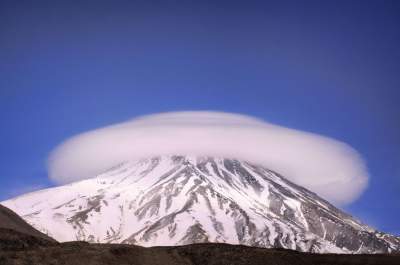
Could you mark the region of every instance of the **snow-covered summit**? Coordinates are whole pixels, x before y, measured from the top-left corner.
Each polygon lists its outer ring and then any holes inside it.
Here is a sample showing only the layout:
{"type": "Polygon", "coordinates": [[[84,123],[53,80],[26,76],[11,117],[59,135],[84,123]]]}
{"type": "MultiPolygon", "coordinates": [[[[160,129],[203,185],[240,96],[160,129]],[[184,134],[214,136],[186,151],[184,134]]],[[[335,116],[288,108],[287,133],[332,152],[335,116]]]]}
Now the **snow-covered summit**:
{"type": "Polygon", "coordinates": [[[277,247],[322,253],[330,252],[341,253],[375,253],[400,251],[400,239],[377,231],[361,223],[311,192],[287,180],[278,174],[263,167],[240,160],[209,157],[179,156],[163,156],[122,163],[94,178],[27,194],[1,203],[16,212],[36,228],[59,241],[81,240],[106,243],[127,243],[145,246],[166,245],[178,245],[205,242],[221,242],[262,247],[277,247]]]}

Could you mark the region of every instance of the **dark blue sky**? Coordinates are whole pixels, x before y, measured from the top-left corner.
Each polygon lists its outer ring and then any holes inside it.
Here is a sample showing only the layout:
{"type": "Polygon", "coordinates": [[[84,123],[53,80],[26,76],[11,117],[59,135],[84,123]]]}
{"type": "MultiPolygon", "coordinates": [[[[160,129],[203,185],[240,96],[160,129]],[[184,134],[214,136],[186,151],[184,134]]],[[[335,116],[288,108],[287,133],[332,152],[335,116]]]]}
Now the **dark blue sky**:
{"type": "Polygon", "coordinates": [[[151,4],[147,1],[6,1],[0,1],[0,200],[31,190],[52,185],[47,178],[45,163],[48,153],[63,140],[77,133],[129,119],[137,115],[176,110],[216,110],[242,113],[255,116],[280,125],[321,134],[346,142],[359,151],[365,158],[371,175],[370,185],[362,197],[345,209],[362,220],[385,231],[400,235],[400,1],[241,1],[196,1],[162,1],[151,4]]]}

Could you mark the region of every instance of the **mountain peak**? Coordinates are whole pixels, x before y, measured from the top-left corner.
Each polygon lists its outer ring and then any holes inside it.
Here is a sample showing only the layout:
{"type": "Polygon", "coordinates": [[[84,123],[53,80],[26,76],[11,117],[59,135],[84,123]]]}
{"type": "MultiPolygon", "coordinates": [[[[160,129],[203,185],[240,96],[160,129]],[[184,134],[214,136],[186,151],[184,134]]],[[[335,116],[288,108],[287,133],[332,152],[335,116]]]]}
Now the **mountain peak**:
{"type": "Polygon", "coordinates": [[[330,252],[341,253],[386,253],[400,250],[400,242],[399,238],[378,232],[356,220],[324,200],[314,193],[289,181],[277,173],[249,162],[233,159],[210,157],[173,155],[154,157],[122,163],[99,175],[94,178],[29,194],[2,203],[17,212],[27,221],[38,229],[60,241],[80,240],[105,243],[127,243],[145,246],[166,245],[179,245],[195,243],[214,242],[237,244],[261,247],[277,247],[322,253],[330,252]]]}

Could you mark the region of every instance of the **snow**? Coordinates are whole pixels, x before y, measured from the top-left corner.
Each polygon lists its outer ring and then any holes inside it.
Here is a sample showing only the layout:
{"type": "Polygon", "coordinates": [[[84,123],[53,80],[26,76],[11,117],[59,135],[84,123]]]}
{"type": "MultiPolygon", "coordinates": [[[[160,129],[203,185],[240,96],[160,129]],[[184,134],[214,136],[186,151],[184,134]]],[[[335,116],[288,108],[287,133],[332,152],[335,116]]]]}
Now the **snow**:
{"type": "MultiPolygon", "coordinates": [[[[255,178],[250,181],[257,182],[262,188],[261,192],[254,189],[250,183],[243,183],[237,173],[230,172],[226,167],[222,158],[214,158],[209,161],[193,156],[182,158],[185,162],[170,156],[162,157],[124,162],[99,175],[94,178],[27,194],[1,203],[19,214],[30,224],[60,241],[83,240],[95,242],[121,243],[127,240],[132,243],[144,246],[167,245],[180,245],[192,225],[198,225],[204,230],[209,241],[252,245],[256,240],[262,246],[268,247],[273,246],[277,238],[285,248],[308,250],[307,241],[316,240],[322,247],[316,251],[323,253],[330,252],[340,253],[349,251],[338,247],[325,239],[327,231],[322,221],[324,233],[323,237],[303,231],[309,231],[309,225],[301,205],[312,195],[305,194],[279,176],[265,169],[260,168],[256,169],[248,163],[241,163],[242,168],[255,178]],[[272,212],[271,192],[278,194],[283,199],[279,212],[272,212]],[[284,220],[285,211],[290,210],[294,212],[295,222],[284,220]],[[224,174],[233,178],[231,183],[223,179],[224,174]],[[198,162],[206,163],[203,170],[197,167],[198,162]],[[244,232],[242,238],[238,237],[240,231],[244,232]],[[216,168],[212,167],[211,162],[216,164],[216,168]],[[284,242],[287,236],[289,243],[284,242]]],[[[345,219],[348,224],[361,230],[367,229],[355,220],[345,219]]],[[[314,204],[329,213],[329,208],[323,201],[315,200],[314,204]]],[[[335,214],[330,214],[333,219],[340,218],[335,214]]]]}

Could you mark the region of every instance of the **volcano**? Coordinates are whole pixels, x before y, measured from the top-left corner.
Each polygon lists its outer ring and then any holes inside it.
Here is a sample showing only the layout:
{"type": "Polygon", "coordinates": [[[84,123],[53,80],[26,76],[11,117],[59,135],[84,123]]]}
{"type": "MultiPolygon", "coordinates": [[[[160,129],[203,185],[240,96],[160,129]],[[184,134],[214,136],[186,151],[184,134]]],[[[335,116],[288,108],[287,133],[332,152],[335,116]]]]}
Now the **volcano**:
{"type": "Polygon", "coordinates": [[[334,206],[314,193],[288,180],[277,172],[249,162],[235,159],[195,156],[177,156],[159,156],[122,163],[92,178],[27,194],[2,202],[2,204],[14,211],[35,228],[60,242],[79,240],[95,243],[120,243],[144,246],[169,246],[199,243],[225,243],[267,248],[282,248],[315,253],[385,253],[400,252],[400,238],[380,232],[362,223],[334,206]]]}

